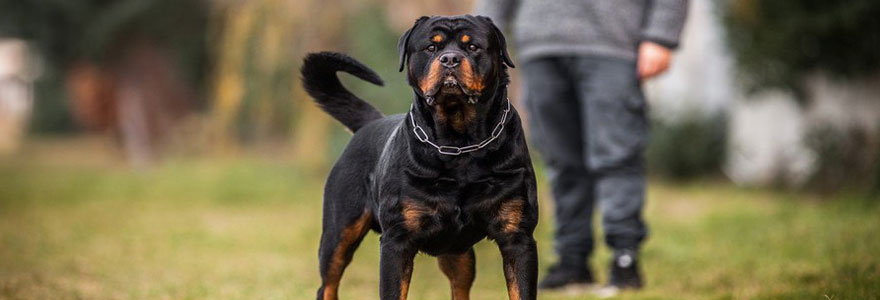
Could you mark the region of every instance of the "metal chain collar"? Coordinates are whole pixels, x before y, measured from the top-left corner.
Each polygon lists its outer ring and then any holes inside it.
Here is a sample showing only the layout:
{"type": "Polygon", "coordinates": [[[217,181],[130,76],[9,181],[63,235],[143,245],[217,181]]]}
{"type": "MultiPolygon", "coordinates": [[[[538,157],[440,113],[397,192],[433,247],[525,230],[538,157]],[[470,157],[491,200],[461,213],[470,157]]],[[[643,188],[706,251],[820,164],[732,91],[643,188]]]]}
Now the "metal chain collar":
{"type": "Polygon", "coordinates": [[[503,113],[501,121],[496,125],[492,131],[491,136],[479,143],[462,147],[438,145],[431,141],[430,141],[428,136],[421,126],[417,125],[413,116],[413,108],[411,104],[410,114],[409,112],[411,122],[413,127],[413,131],[418,140],[431,146],[437,149],[440,154],[456,156],[462,154],[480,150],[497,139],[503,131],[506,119],[511,108],[511,104],[509,98],[507,98],[507,105],[503,113]]]}

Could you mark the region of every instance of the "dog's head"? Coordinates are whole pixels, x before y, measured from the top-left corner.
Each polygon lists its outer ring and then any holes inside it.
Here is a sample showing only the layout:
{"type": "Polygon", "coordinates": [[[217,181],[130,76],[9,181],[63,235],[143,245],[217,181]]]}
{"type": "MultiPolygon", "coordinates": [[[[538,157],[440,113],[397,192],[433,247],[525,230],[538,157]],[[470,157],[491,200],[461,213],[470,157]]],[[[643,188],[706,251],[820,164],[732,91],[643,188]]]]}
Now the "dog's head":
{"type": "Polygon", "coordinates": [[[436,99],[450,99],[454,101],[465,100],[472,104],[476,102],[485,94],[492,94],[486,91],[506,82],[506,66],[514,67],[508,53],[504,36],[488,17],[466,15],[447,17],[420,17],[415,23],[399,40],[398,47],[400,58],[400,72],[406,67],[408,81],[417,93],[431,104],[436,99]]]}

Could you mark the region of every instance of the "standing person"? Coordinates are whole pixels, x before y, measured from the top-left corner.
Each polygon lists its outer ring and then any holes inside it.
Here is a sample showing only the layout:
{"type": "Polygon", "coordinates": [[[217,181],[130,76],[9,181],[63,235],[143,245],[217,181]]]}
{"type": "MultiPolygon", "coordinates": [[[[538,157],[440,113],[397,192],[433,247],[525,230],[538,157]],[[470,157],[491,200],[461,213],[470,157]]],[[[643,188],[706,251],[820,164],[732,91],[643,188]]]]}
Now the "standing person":
{"type": "Polygon", "coordinates": [[[614,289],[639,289],[642,285],[637,252],[648,231],[641,217],[645,194],[644,150],[647,142],[648,122],[641,82],[665,71],[670,63],[670,51],[677,47],[687,11],[688,0],[479,0],[475,13],[491,17],[500,29],[512,31],[519,60],[534,142],[544,158],[556,206],[555,249],[560,260],[551,267],[538,286],[543,290],[595,283],[587,261],[594,247],[592,221],[594,206],[599,205],[606,242],[614,251],[608,286],[614,289]]]}

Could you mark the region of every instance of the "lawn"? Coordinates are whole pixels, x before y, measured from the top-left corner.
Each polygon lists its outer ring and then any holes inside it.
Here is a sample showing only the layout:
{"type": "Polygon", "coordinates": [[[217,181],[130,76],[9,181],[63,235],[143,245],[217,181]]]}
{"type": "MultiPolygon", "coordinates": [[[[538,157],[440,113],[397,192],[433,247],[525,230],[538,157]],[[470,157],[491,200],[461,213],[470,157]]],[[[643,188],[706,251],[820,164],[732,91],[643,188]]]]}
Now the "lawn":
{"type": "MultiPolygon", "coordinates": [[[[31,144],[21,154],[0,159],[0,299],[313,299],[319,281],[316,261],[321,212],[322,171],[302,173],[292,163],[246,155],[242,158],[209,158],[173,159],[149,171],[132,172],[121,166],[112,153],[79,149],[62,141],[31,144]]],[[[680,184],[651,180],[646,215],[652,234],[643,251],[643,265],[648,285],[642,292],[621,294],[621,299],[878,299],[880,290],[880,199],[848,196],[821,197],[789,192],[739,189],[720,181],[702,181],[680,184]]],[[[344,299],[378,299],[378,237],[373,233],[365,239],[343,279],[340,297],[344,299]]],[[[484,241],[477,246],[477,278],[472,294],[474,299],[506,299],[499,254],[493,243],[484,241]]],[[[449,299],[448,285],[431,257],[421,254],[416,261],[410,299],[449,299]]],[[[552,226],[551,206],[545,185],[541,184],[542,217],[537,234],[542,268],[553,261],[551,240],[552,226]]],[[[603,281],[609,252],[602,246],[592,262],[603,281]]],[[[544,293],[539,299],[583,299],[589,297],[544,293]]]]}

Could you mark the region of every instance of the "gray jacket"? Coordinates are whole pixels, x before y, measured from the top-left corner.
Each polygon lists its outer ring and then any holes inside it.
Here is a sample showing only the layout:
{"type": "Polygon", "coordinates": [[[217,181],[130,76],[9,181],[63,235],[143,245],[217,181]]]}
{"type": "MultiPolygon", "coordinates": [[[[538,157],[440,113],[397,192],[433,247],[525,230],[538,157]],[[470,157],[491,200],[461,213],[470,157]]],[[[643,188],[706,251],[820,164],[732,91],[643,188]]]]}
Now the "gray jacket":
{"type": "Polygon", "coordinates": [[[677,47],[681,30],[686,19],[688,0],[479,0],[476,7],[476,14],[488,16],[505,32],[511,32],[519,61],[523,62],[543,56],[564,56],[577,55],[611,57],[635,61],[638,44],[643,41],[651,41],[672,48],[677,47]]]}

